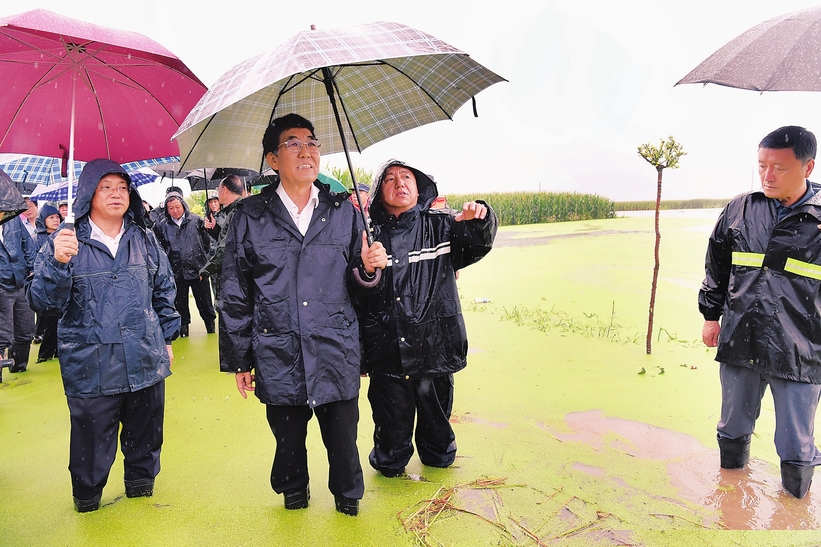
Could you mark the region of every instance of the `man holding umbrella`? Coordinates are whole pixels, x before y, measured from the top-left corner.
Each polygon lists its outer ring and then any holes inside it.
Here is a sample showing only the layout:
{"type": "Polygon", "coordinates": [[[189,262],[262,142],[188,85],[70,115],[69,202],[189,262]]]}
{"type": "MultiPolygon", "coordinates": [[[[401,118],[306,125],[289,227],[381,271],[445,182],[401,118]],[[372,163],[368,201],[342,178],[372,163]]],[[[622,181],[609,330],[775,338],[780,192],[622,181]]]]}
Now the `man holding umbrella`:
{"type": "Polygon", "coordinates": [[[33,278],[26,288],[28,300],[37,313],[59,312],[58,339],[60,368],[71,419],[69,468],[76,511],[84,512],[97,510],[116,454],[118,431],[124,459],[124,484],[127,498],[151,496],[160,466],[160,453],[163,441],[165,378],[171,374],[172,342],[180,328],[180,318],[173,305],[176,293],[173,274],[166,256],[152,232],[144,227],[142,202],[128,174],[119,164],[105,158],[86,163],[79,178],[75,204],[76,232],[65,228],[49,239],[37,257],[33,278]]]}
{"type": "Polygon", "coordinates": [[[310,494],[305,441],[308,421],[316,414],[329,462],[329,488],[334,495],[337,512],[355,516],[365,487],[357,448],[358,403],[360,357],[359,328],[349,291],[370,291],[355,279],[373,278],[377,269],[387,266],[387,256],[381,243],[368,246],[363,224],[345,194],[330,193],[318,180],[320,147],[311,122],[293,113],[274,119],[263,136],[263,156],[270,167],[279,173],[280,181],[239,202],[227,235],[221,280],[222,318],[229,339],[220,345],[220,370],[236,373],[236,385],[243,398],[252,390],[266,407],[267,418],[277,445],[270,479],[273,490],[284,495],[285,509],[307,508],[310,494]]]}

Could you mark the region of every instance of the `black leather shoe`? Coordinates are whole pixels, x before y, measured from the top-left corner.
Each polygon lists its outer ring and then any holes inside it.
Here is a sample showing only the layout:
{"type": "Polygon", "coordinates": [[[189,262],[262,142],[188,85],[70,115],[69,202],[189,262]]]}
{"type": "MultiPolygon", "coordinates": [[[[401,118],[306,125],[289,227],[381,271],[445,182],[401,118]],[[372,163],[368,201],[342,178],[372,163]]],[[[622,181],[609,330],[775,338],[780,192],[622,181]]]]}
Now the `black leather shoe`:
{"type": "Polygon", "coordinates": [[[308,507],[308,502],[310,498],[310,491],[309,487],[304,490],[290,493],[284,493],[284,505],[286,509],[290,510],[303,509],[308,507]]]}
{"type": "Polygon", "coordinates": [[[154,479],[139,479],[132,481],[125,481],[126,496],[129,498],[144,497],[151,497],[153,494],[154,479]]]}
{"type": "Polygon", "coordinates": [[[185,338],[189,336],[189,326],[187,325],[181,325],[180,330],[180,334],[178,335],[182,338],[185,338]]]}
{"type": "Polygon", "coordinates": [[[782,483],[784,487],[790,494],[799,499],[805,497],[811,487],[814,470],[814,466],[800,466],[789,463],[781,462],[780,466],[781,472],[782,483]]]}
{"type": "Polygon", "coordinates": [[[359,499],[353,499],[340,496],[335,496],[335,503],[336,511],[349,516],[357,516],[359,508],[359,499]]]}
{"type": "Polygon", "coordinates": [[[73,499],[74,503],[75,510],[81,513],[95,511],[99,509],[101,495],[96,496],[96,497],[89,500],[80,500],[76,498],[73,499]]]}

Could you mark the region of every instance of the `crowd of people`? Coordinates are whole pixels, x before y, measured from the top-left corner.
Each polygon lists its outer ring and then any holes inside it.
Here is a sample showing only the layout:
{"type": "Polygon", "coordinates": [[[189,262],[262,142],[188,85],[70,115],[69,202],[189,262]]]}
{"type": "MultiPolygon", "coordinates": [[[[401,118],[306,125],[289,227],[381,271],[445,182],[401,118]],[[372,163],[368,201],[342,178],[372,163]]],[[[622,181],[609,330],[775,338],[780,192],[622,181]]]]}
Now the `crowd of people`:
{"type": "Polygon", "coordinates": [[[219,370],[232,373],[242,398],[252,391],[263,405],[276,444],[270,482],[288,510],[309,507],[310,493],[306,440],[308,423],[315,414],[328,455],[328,485],[339,513],[356,516],[365,487],[357,440],[360,378],[370,376],[369,396],[376,426],[369,461],[384,477],[400,476],[414,451],[413,425],[416,419],[415,446],[423,464],[445,468],[454,462],[457,441],[449,422],[453,401],[453,374],[466,366],[467,339],[456,286],[456,271],[481,259],[492,247],[498,222],[489,204],[468,202],[458,211],[440,207],[433,178],[396,160],[387,163],[373,188],[361,183],[348,194],[335,192],[318,180],[321,145],[309,120],[291,113],[271,121],[263,139],[264,160],[279,176],[254,196],[240,178],[232,175],[220,182],[215,198],[207,199],[204,218],[192,212],[179,188],[170,187],[160,207],[146,207],[128,173],[114,161],[101,159],[86,163],[77,183],[73,226],[65,226],[59,207],[34,203],[16,221],[3,224],[0,238],[0,311],[15,320],[1,323],[0,344],[14,360],[13,372],[26,371],[31,341],[39,341],[38,363],[58,357],[70,418],[69,468],[75,510],[82,512],[97,511],[117,450],[117,431],[124,460],[124,489],[127,497],[153,496],[163,440],[165,385],[174,357],[173,340],[189,335],[189,287],[208,334],[219,330],[219,370]]]}
{"type": "MultiPolygon", "coordinates": [[[[71,419],[69,466],[76,511],[97,511],[116,453],[119,428],[126,497],[152,496],[160,467],[165,401],[165,380],[171,373],[173,339],[189,336],[189,287],[208,334],[219,328],[219,371],[231,373],[242,398],[252,392],[262,404],[276,445],[269,482],[288,510],[308,508],[311,496],[306,443],[309,421],[316,416],[328,460],[328,484],[338,512],[356,517],[365,489],[357,442],[361,377],[369,377],[368,394],[374,426],[368,464],[385,477],[401,476],[415,451],[424,465],[444,468],[453,464],[458,448],[450,421],[454,400],[454,374],[466,367],[468,342],[456,282],[460,270],[481,260],[492,248],[499,221],[489,204],[474,200],[453,211],[440,197],[434,179],[419,168],[389,159],[371,186],[360,184],[348,194],[335,192],[318,180],[321,144],[310,121],[295,113],[273,119],[262,139],[264,160],[279,176],[253,196],[240,178],[229,175],[206,205],[206,219],[191,212],[179,188],[170,188],[161,207],[147,211],[126,170],[111,160],[89,161],[78,180],[74,226],[62,226],[61,208],[27,199],[27,211],[0,226],[0,313],[13,320],[0,322],[0,349],[14,372],[26,371],[32,339],[39,342],[38,362],[58,357],[71,419]]],[[[766,387],[773,393],[777,426],[775,438],[784,489],[799,499],[808,494],[821,454],[815,444],[813,424],[821,394],[821,314],[821,267],[817,243],[821,226],[821,186],[809,181],[817,149],[816,137],[804,128],[788,125],[770,133],[759,143],[760,190],[736,196],[723,210],[709,239],[705,277],[699,296],[705,345],[717,348],[723,399],[717,431],[721,468],[745,467],[766,387]]]]}

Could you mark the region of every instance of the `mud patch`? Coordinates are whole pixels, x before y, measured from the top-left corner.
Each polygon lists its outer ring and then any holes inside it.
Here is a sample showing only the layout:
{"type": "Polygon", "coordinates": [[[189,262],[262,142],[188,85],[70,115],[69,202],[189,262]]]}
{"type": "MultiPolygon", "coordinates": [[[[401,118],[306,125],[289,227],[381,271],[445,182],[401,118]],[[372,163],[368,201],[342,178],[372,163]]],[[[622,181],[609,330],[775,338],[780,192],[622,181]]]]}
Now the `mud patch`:
{"type": "MultiPolygon", "coordinates": [[[[705,524],[733,530],[808,530],[821,528],[821,493],[811,491],[804,499],[798,500],[782,489],[779,469],[768,462],[754,459],[742,470],[726,470],[719,467],[718,449],[705,447],[697,440],[685,434],[640,422],[605,416],[601,410],[568,413],[564,418],[571,431],[559,431],[542,423],[536,425],[560,441],[584,443],[597,450],[614,452],[641,460],[665,461],[670,483],[686,501],[718,511],[721,516],[718,522],[705,524]]],[[[602,469],[580,462],[571,465],[572,470],[599,477],[604,473],[602,469]]],[[[625,484],[623,478],[610,475],[615,484],[625,484]]],[[[660,518],[673,518],[673,515],[654,515],[660,518]]]]}

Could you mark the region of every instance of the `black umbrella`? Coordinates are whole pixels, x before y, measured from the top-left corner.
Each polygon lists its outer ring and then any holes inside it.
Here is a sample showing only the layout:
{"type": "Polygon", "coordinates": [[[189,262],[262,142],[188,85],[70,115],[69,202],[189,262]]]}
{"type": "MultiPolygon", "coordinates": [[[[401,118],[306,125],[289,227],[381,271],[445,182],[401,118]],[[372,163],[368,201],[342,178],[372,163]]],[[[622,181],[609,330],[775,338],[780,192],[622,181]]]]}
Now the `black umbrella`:
{"type": "Polygon", "coordinates": [[[27,209],[27,205],[12,179],[0,168],[0,224],[1,224],[15,217],[27,209]]]}

